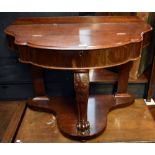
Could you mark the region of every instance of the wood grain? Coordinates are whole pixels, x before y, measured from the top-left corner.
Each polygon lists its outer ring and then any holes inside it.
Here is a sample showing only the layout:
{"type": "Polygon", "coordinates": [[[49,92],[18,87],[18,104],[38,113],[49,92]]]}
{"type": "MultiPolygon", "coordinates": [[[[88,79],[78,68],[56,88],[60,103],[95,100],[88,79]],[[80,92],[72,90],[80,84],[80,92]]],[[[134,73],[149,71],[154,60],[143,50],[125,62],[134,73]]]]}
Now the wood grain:
{"type": "Polygon", "coordinates": [[[119,19],[118,16],[99,16],[98,17],[94,16],[76,16],[70,17],[65,16],[65,18],[62,16],[58,16],[60,17],[39,17],[23,18],[19,18],[11,24],[15,25],[19,25],[32,24],[51,24],[58,23],[63,24],[70,23],[74,24],[72,23],[93,23],[93,22],[95,23],[110,22],[112,21],[120,23],[118,22],[142,22],[138,20],[140,19],[140,18],[136,16],[134,18],[131,16],[119,16],[119,19]],[[112,19],[109,22],[109,17],[112,19]]]}
{"type": "Polygon", "coordinates": [[[38,67],[40,67],[50,69],[70,70],[85,69],[97,69],[111,67],[118,65],[119,65],[135,60],[140,56],[141,50],[141,42],[137,42],[139,43],[134,43],[118,47],[106,49],[92,50],[88,50],[84,51],[78,50],[73,51],[71,50],[67,51],[61,50],[55,50],[43,49],[33,48],[25,46],[19,46],[20,60],[22,63],[26,63],[34,65],[38,67]]]}
{"type": "Polygon", "coordinates": [[[89,73],[86,69],[86,71],[83,71],[74,73],[74,87],[76,95],[76,101],[78,112],[78,116],[77,127],[78,131],[82,133],[82,134],[86,134],[84,133],[89,132],[90,126],[90,124],[87,117],[88,102],[89,92],[89,73]]]}
{"type": "Polygon", "coordinates": [[[19,19],[5,29],[6,36],[10,36],[9,40],[15,39],[15,41],[10,41],[10,44],[14,42],[18,46],[20,57],[20,61],[24,63],[29,63],[36,66],[51,69],[72,69],[70,70],[79,69],[91,69],[111,67],[132,61],[138,59],[141,53],[141,48],[146,46],[149,44],[150,32],[152,30],[151,26],[141,20],[137,17],[131,16],[122,16],[124,17],[116,16],[103,16],[99,17],[80,17],[38,18],[19,19]],[[129,31],[132,29],[134,31],[129,31]]]}
{"type": "Polygon", "coordinates": [[[24,114],[26,108],[26,104],[25,103],[21,104],[23,103],[19,104],[18,105],[14,114],[12,117],[10,122],[5,132],[1,141],[3,143],[9,143],[13,142],[14,139],[17,131],[18,131],[18,129],[22,120],[22,118],[24,114]]]}
{"type": "MultiPolygon", "coordinates": [[[[12,51],[8,50],[5,38],[5,35],[3,31],[5,27],[9,25],[11,22],[20,17],[20,18],[34,16],[53,16],[74,15],[78,15],[78,13],[36,13],[33,12],[29,13],[1,13],[1,20],[0,24],[1,30],[0,28],[1,34],[1,55],[0,68],[1,72],[0,81],[0,90],[2,93],[0,94],[0,98],[1,100],[14,99],[12,100],[19,99],[25,99],[33,96],[33,91],[31,84],[31,78],[29,77],[30,73],[27,68],[27,65],[23,64],[21,64],[17,61],[16,54],[15,52],[10,52],[12,51]]],[[[68,84],[69,88],[68,86],[67,88],[62,84],[66,82],[65,78],[68,76],[68,72],[64,71],[63,73],[57,74],[57,72],[53,71],[48,71],[48,72],[45,79],[47,81],[45,85],[48,85],[48,93],[51,95],[57,95],[68,94],[66,95],[70,94],[65,92],[71,92],[71,84],[68,84]],[[59,85],[59,79],[64,82],[60,84],[59,85]],[[55,76],[61,76],[61,77],[54,79],[55,76]]],[[[102,79],[106,79],[103,81],[113,82],[112,80],[104,78],[100,77],[94,81],[99,81],[100,83],[95,85],[92,89],[92,91],[96,90],[97,94],[99,92],[108,92],[107,86],[106,83],[103,87],[102,79]],[[106,86],[106,90],[102,89],[106,86]]],[[[136,84],[134,86],[130,86],[133,88],[131,92],[135,92],[138,97],[143,97],[143,94],[147,94],[146,93],[144,84],[141,84],[141,88],[140,91],[136,91],[139,90],[139,84],[136,84]]],[[[130,13],[103,13],[103,15],[130,15],[130,13]]],[[[132,80],[136,83],[139,81],[139,76],[137,80],[132,80]]],[[[112,89],[111,84],[109,84],[110,89],[112,89]]],[[[38,25],[40,23],[36,21],[35,21],[38,25]]],[[[24,24],[27,22],[25,21],[22,23],[24,24]]],[[[28,21],[28,18],[25,19],[28,21]]]]}
{"type": "Polygon", "coordinates": [[[126,17],[122,17],[112,16],[107,17],[103,16],[103,17],[79,17],[47,18],[36,18],[28,19],[26,20],[34,22],[28,25],[26,21],[24,26],[22,23],[22,19],[18,21],[22,24],[16,25],[17,21],[5,29],[5,34],[15,37],[15,43],[19,45],[27,45],[31,47],[43,48],[52,49],[61,49],[66,50],[64,49],[72,50],[79,49],[83,50],[96,49],[107,48],[121,46],[134,42],[138,42],[142,40],[142,36],[147,32],[149,32],[152,28],[147,24],[141,20],[137,17],[130,16],[126,17]],[[39,22],[40,19],[46,22],[45,23],[39,22]],[[56,41],[61,39],[61,42],[56,41]],[[40,24],[36,24],[35,21],[39,23],[40,24]],[[52,22],[49,24],[50,20],[52,22]],[[133,31],[129,31],[132,29],[133,31]]]}
{"type": "Polygon", "coordinates": [[[0,104],[0,141],[1,141],[4,134],[8,126],[11,119],[11,118],[16,110],[17,104],[15,102],[9,103],[10,102],[5,102],[1,101],[0,104]]]}
{"type": "Polygon", "coordinates": [[[22,114],[23,114],[23,110],[25,109],[25,103],[22,101],[0,101],[0,142],[12,142],[16,132],[19,126],[22,114]]]}
{"type": "MultiPolygon", "coordinates": [[[[98,135],[105,129],[106,125],[107,115],[110,110],[111,109],[118,106],[124,106],[134,102],[134,96],[127,93],[128,80],[130,68],[128,64],[133,61],[139,58],[141,54],[142,48],[149,44],[149,39],[152,27],[136,17],[116,17],[94,17],[95,21],[89,17],[85,18],[81,17],[79,18],[75,17],[55,18],[44,19],[47,23],[42,24],[40,23],[36,25],[35,20],[33,24],[21,24],[13,24],[7,27],[5,31],[6,34],[12,36],[8,39],[13,39],[14,36],[14,42],[18,47],[19,56],[22,63],[27,63],[39,67],[49,69],[73,70],[74,76],[74,86],[76,94],[76,102],[78,106],[78,113],[76,112],[76,108],[74,107],[75,101],[72,97],[66,100],[65,98],[61,97],[48,98],[41,95],[46,95],[44,87],[43,78],[38,69],[33,71],[33,80],[36,96],[32,99],[28,100],[27,104],[31,107],[35,109],[48,111],[56,114],[58,125],[62,133],[67,136],[72,138],[85,139],[91,138],[98,135]],[[115,95],[103,96],[93,96],[88,99],[89,85],[89,77],[88,70],[102,68],[106,68],[120,65],[120,71],[118,75],[118,87],[115,95]],[[89,117],[87,121],[87,115],[91,117],[89,114],[90,106],[87,111],[87,100],[89,105],[94,105],[94,109],[98,113],[92,118],[96,121],[94,123],[89,117]],[[88,129],[90,130],[87,134],[83,134],[88,129]],[[87,74],[82,71],[87,70],[87,74]],[[47,22],[53,22],[51,25],[47,22]],[[103,105],[102,102],[106,102],[103,105]],[[89,121],[91,125],[89,127],[89,121]]],[[[41,23],[43,18],[34,19],[41,23]]]]}

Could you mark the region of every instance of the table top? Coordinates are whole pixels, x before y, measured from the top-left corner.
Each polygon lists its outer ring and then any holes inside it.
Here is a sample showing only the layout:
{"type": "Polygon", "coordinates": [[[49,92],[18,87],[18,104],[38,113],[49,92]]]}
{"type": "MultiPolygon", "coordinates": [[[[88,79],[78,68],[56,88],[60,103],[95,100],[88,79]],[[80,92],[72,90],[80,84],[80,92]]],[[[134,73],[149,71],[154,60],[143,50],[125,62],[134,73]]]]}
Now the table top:
{"type": "Polygon", "coordinates": [[[5,29],[5,33],[15,37],[15,44],[20,45],[26,45],[30,47],[49,49],[70,50],[83,50],[100,49],[114,47],[122,46],[130,43],[141,42],[144,34],[152,29],[151,26],[141,20],[135,16],[103,16],[99,17],[59,17],[31,18],[19,19],[5,29]]]}
{"type": "Polygon", "coordinates": [[[49,69],[65,69],[69,70],[86,69],[90,69],[105,68],[123,64],[128,62],[133,61],[139,58],[141,53],[141,49],[149,44],[150,40],[151,33],[152,27],[138,17],[134,16],[87,16],[81,17],[76,16],[72,17],[44,17],[24,18],[18,19],[5,29],[5,32],[8,37],[9,45],[15,49],[18,47],[18,51],[20,55],[20,61],[24,63],[29,63],[41,67],[49,69]]]}

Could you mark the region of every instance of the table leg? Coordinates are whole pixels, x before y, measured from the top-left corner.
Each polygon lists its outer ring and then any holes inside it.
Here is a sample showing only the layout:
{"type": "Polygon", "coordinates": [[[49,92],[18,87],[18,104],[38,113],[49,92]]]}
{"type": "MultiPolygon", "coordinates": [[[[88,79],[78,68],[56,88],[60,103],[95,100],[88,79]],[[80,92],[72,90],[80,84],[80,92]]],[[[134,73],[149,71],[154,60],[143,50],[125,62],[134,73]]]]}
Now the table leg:
{"type": "Polygon", "coordinates": [[[78,111],[78,119],[77,126],[78,132],[79,130],[82,134],[89,133],[89,129],[90,125],[87,119],[87,109],[88,105],[89,89],[89,72],[87,71],[78,71],[80,72],[75,72],[74,75],[74,85],[76,96],[76,100],[78,111]]]}
{"type": "Polygon", "coordinates": [[[42,100],[47,101],[49,100],[47,96],[46,95],[45,87],[44,83],[43,76],[42,68],[37,67],[32,65],[31,68],[32,78],[33,88],[34,86],[35,97],[31,100],[42,100]]]}
{"type": "Polygon", "coordinates": [[[127,93],[128,85],[129,72],[131,68],[132,64],[132,62],[128,62],[128,63],[121,65],[120,68],[118,76],[118,80],[117,93],[115,94],[116,106],[118,105],[122,105],[120,104],[124,105],[129,103],[133,103],[134,101],[134,96],[130,94],[127,93]]]}

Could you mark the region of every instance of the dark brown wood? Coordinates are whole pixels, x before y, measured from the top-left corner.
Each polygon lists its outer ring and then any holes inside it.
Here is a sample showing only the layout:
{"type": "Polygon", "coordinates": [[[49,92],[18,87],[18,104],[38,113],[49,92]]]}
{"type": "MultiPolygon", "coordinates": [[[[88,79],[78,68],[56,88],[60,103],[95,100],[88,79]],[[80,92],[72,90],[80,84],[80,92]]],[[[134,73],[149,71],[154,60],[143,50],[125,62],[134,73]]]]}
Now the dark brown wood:
{"type": "MultiPolygon", "coordinates": [[[[24,45],[28,44],[28,45],[33,47],[38,46],[45,48],[51,47],[53,49],[61,49],[59,48],[66,49],[87,49],[96,49],[106,47],[106,48],[111,47],[118,46],[132,42],[136,41],[137,42],[141,40],[141,35],[142,31],[147,37],[147,32],[151,31],[151,27],[137,17],[92,17],[87,17],[90,21],[88,23],[86,17],[81,17],[83,21],[81,23],[77,21],[76,23],[69,24],[69,21],[76,21],[77,17],[69,17],[68,23],[62,24],[61,21],[65,18],[58,18],[59,20],[49,24],[48,23],[49,20],[46,19],[46,23],[42,24],[35,24],[36,18],[33,24],[29,24],[25,23],[25,25],[22,24],[9,26],[5,31],[5,33],[12,36],[16,36],[15,40],[17,45],[24,45]],[[66,36],[67,33],[69,35],[61,43],[61,47],[56,40],[66,36]],[[130,28],[135,29],[134,33],[130,31],[130,28]],[[97,18],[103,19],[99,23],[97,20],[97,18]],[[104,35],[107,37],[102,37],[103,40],[99,37],[104,35]],[[94,42],[94,37],[99,39],[94,42]],[[85,40],[89,37],[91,37],[91,40],[85,40]],[[80,40],[77,36],[81,36],[80,40]],[[113,40],[109,39],[113,36],[113,40]],[[81,43],[85,43],[83,47],[81,43]],[[69,41],[71,38],[72,42],[69,41]],[[97,24],[97,29],[95,28],[97,24]],[[54,38],[51,36],[54,35],[54,38]],[[39,36],[39,41],[38,39],[39,36]]],[[[67,20],[67,18],[64,19],[67,20]]],[[[30,20],[32,19],[27,19],[30,20]]],[[[145,41],[145,36],[144,39],[145,41]]]]}
{"type": "MultiPolygon", "coordinates": [[[[89,78],[91,83],[103,83],[101,82],[108,83],[114,83],[118,81],[118,73],[111,71],[110,71],[106,69],[98,69],[94,70],[90,70],[89,73],[89,78]]],[[[142,74],[138,79],[133,79],[129,77],[128,82],[129,83],[147,83],[148,81],[148,79],[146,75],[144,74],[146,73],[142,74]]]]}
{"type": "Polygon", "coordinates": [[[25,46],[19,46],[20,60],[21,62],[25,63],[29,63],[36,66],[45,68],[50,69],[71,70],[75,70],[80,69],[78,70],[88,69],[92,69],[105,68],[123,64],[137,59],[139,56],[141,52],[141,42],[137,42],[139,43],[133,43],[113,48],[109,48],[94,50],[57,50],[43,49],[33,48],[25,46]]]}
{"type": "Polygon", "coordinates": [[[127,93],[128,83],[129,73],[132,63],[133,62],[128,62],[128,63],[121,65],[119,69],[121,70],[119,70],[118,79],[118,86],[117,91],[118,95],[120,93],[127,93]]]}
{"type": "Polygon", "coordinates": [[[66,136],[77,139],[88,139],[98,135],[105,129],[107,120],[107,115],[110,110],[120,106],[125,106],[134,102],[134,97],[127,93],[128,76],[130,69],[129,65],[131,61],[137,60],[140,56],[142,48],[149,44],[148,38],[152,29],[149,25],[136,17],[120,17],[114,16],[112,17],[78,17],[40,18],[22,19],[18,20],[13,24],[6,28],[5,33],[10,36],[14,36],[14,42],[18,47],[21,62],[31,64],[35,66],[49,69],[72,70],[74,74],[74,84],[76,97],[76,100],[72,97],[65,98],[61,97],[54,97],[49,99],[46,95],[43,80],[40,69],[35,68],[33,77],[33,81],[36,94],[35,98],[29,100],[27,103],[31,108],[52,112],[56,115],[57,121],[61,132],[66,136]],[[88,98],[89,92],[89,77],[88,70],[92,69],[107,68],[114,66],[121,66],[120,72],[118,78],[118,92],[114,95],[104,95],[106,96],[99,95],[88,98]]]}
{"type": "MultiPolygon", "coordinates": [[[[20,123],[24,114],[26,108],[26,104],[24,103],[18,103],[16,107],[15,103],[13,106],[17,108],[16,109],[14,113],[10,119],[10,121],[5,132],[2,137],[1,142],[2,143],[9,143],[13,142],[13,141],[15,137],[15,135],[20,125],[20,123]]],[[[3,104],[4,108],[6,106],[7,108],[7,103],[3,104]]],[[[3,117],[4,121],[6,121],[5,118],[5,116],[3,117]]],[[[9,109],[11,109],[12,106],[11,105],[9,109]]],[[[6,114],[7,116],[7,113],[6,114]]]]}
{"type": "Polygon", "coordinates": [[[92,16],[77,16],[71,17],[67,16],[65,17],[42,17],[20,18],[13,22],[12,25],[17,25],[34,24],[63,24],[70,23],[68,24],[85,23],[95,23],[112,22],[118,23],[121,22],[137,22],[141,23],[142,21],[139,17],[135,16],[134,17],[130,16],[102,16],[98,17],[92,16]]]}
{"type": "Polygon", "coordinates": [[[31,68],[32,74],[33,88],[34,86],[35,98],[34,96],[33,100],[40,100],[47,101],[48,103],[49,99],[48,96],[46,94],[45,86],[43,77],[43,73],[42,68],[40,68],[36,66],[33,66],[32,64],[31,68]]]}
{"type": "MultiPolygon", "coordinates": [[[[37,100],[29,100],[27,103],[32,109],[41,111],[51,112],[55,114],[58,126],[61,132],[66,136],[70,138],[75,139],[83,140],[92,138],[97,136],[103,132],[106,127],[107,121],[107,115],[110,110],[118,107],[125,106],[130,104],[134,101],[132,100],[128,100],[128,98],[122,95],[121,97],[116,99],[113,95],[96,95],[94,96],[90,96],[88,100],[87,116],[87,120],[89,121],[90,126],[89,130],[85,130],[85,133],[83,130],[79,132],[79,129],[77,129],[78,113],[77,106],[74,98],[72,97],[51,97],[49,102],[45,101],[37,100]],[[116,105],[116,101],[117,99],[117,103],[116,105]]],[[[131,98],[131,96],[127,96],[130,98],[131,98]]],[[[86,129],[88,128],[83,128],[86,129]]]]}
{"type": "Polygon", "coordinates": [[[45,96],[46,94],[44,85],[44,81],[43,76],[42,69],[38,67],[32,65],[31,67],[32,71],[32,79],[35,92],[35,95],[38,96],[45,96]]]}
{"type": "Polygon", "coordinates": [[[116,105],[129,104],[134,102],[134,96],[127,93],[128,86],[128,82],[130,69],[132,65],[132,62],[128,62],[128,63],[121,65],[119,69],[120,69],[119,71],[118,78],[117,91],[115,95],[116,105]]]}
{"type": "MultiPolygon", "coordinates": [[[[119,108],[111,111],[108,115],[106,130],[100,135],[95,138],[87,140],[84,142],[88,143],[117,142],[155,142],[155,125],[154,121],[155,115],[155,109],[153,106],[150,114],[150,110],[146,104],[145,104],[143,99],[136,99],[134,103],[131,105],[127,107],[123,108],[119,108]]],[[[27,108],[27,109],[20,127],[16,136],[14,142],[29,143],[75,143],[80,142],[75,140],[74,140],[62,135],[57,124],[57,121],[53,114],[49,113],[35,111],[29,108],[27,108]]],[[[92,106],[92,110],[93,112],[93,108],[92,106]]]]}
{"type": "Polygon", "coordinates": [[[89,73],[86,69],[86,71],[76,72],[74,74],[74,85],[76,96],[76,101],[78,109],[78,117],[77,128],[81,134],[89,134],[90,125],[88,120],[87,117],[87,108],[89,93],[89,73]]]}

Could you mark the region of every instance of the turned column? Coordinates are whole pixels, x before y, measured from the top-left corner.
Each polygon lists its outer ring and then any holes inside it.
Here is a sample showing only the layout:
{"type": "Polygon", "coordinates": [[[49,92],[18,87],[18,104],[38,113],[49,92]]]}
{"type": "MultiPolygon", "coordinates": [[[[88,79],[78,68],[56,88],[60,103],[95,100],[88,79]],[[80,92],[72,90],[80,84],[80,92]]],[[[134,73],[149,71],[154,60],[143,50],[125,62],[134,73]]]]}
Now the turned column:
{"type": "Polygon", "coordinates": [[[76,100],[78,111],[78,115],[77,130],[80,131],[81,134],[89,133],[89,129],[90,125],[88,120],[87,119],[87,108],[88,104],[89,88],[89,71],[87,70],[79,70],[81,71],[74,72],[74,85],[76,96],[76,100]]]}

